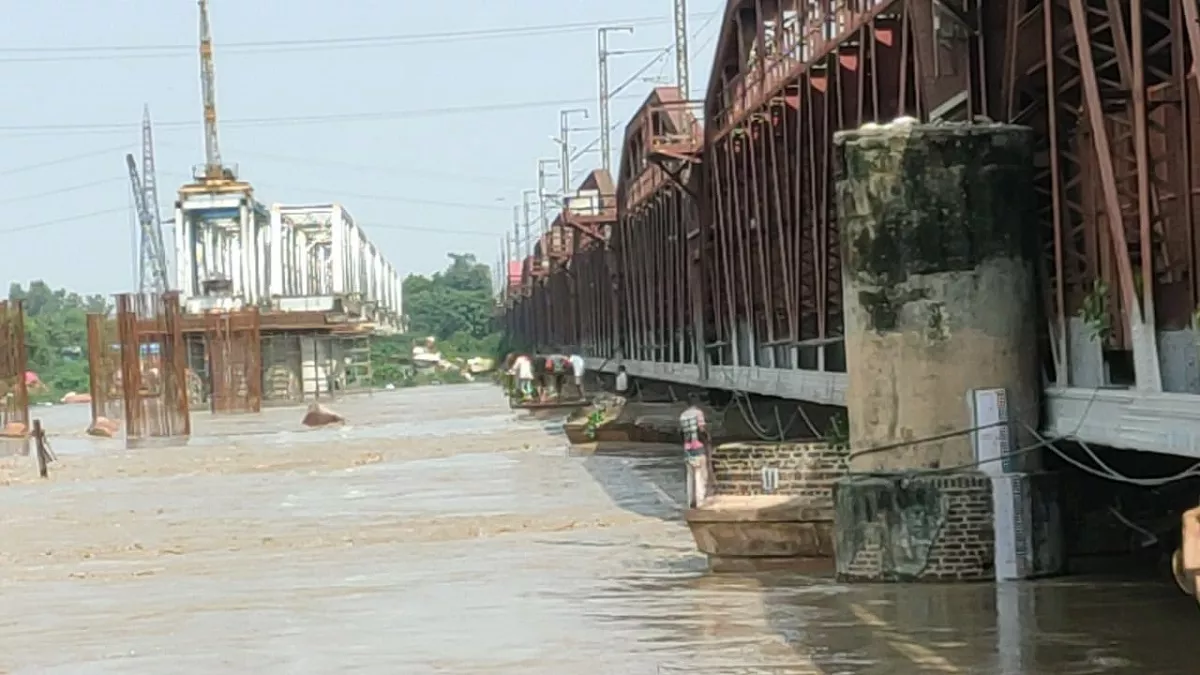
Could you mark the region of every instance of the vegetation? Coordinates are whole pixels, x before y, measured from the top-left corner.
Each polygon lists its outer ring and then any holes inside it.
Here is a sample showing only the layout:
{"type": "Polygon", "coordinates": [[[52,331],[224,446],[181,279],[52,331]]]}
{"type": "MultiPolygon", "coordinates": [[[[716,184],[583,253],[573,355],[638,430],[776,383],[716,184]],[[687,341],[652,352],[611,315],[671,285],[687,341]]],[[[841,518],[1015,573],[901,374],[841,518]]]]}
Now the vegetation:
{"type": "Polygon", "coordinates": [[[481,346],[479,342],[494,339],[493,320],[493,292],[490,268],[469,254],[450,254],[451,263],[446,269],[431,276],[409,275],[403,282],[404,304],[411,332],[418,335],[435,336],[445,349],[455,346],[466,352],[477,351],[481,346]]]}
{"type": "Polygon", "coordinates": [[[18,283],[11,284],[8,299],[24,301],[28,369],[36,373],[45,386],[31,390],[32,401],[57,400],[70,391],[87,392],[89,387],[87,356],[86,314],[90,312],[107,312],[112,308],[104,295],[82,296],[62,289],[53,290],[41,280],[32,282],[27,289],[18,283]]]}
{"type": "Polygon", "coordinates": [[[403,281],[403,299],[409,326],[409,333],[375,339],[372,344],[372,360],[377,384],[393,383],[397,386],[413,386],[430,383],[452,383],[466,381],[460,373],[414,374],[411,368],[411,347],[431,335],[437,340],[438,348],[446,359],[464,359],[480,356],[494,358],[500,349],[501,335],[494,330],[493,307],[493,291],[490,268],[469,254],[449,254],[450,264],[442,271],[429,276],[410,275],[403,281]]]}

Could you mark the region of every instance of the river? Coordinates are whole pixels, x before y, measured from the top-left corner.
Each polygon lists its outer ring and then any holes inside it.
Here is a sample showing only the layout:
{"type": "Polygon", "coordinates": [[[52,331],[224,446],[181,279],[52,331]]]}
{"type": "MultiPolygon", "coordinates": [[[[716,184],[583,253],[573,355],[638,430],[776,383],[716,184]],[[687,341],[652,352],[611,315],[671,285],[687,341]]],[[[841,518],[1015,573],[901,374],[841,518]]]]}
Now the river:
{"type": "Polygon", "coordinates": [[[496,387],[469,385],[402,390],[344,399],[333,406],[351,421],[342,429],[302,430],[300,409],[271,409],[259,415],[216,419],[196,413],[194,437],[184,446],[125,451],[120,441],[87,439],[85,407],[39,409],[59,457],[47,482],[37,479],[29,457],[0,460],[0,654],[0,672],[61,674],[366,673],[556,674],[767,673],[773,675],[955,673],[1018,675],[1108,673],[1194,674],[1198,667],[1184,640],[1196,632],[1200,612],[1161,581],[1066,580],[1006,586],[848,586],[792,575],[709,575],[681,518],[682,464],[674,449],[617,448],[598,453],[568,448],[559,422],[510,411],[496,387]]]}

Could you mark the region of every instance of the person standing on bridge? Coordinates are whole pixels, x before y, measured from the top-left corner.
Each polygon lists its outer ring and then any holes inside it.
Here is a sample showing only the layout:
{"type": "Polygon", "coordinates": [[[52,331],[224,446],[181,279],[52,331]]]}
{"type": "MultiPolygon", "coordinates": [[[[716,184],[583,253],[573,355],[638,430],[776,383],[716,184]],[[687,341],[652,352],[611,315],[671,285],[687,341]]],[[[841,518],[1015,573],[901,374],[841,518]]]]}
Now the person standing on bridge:
{"type": "Polygon", "coordinates": [[[577,353],[572,353],[569,358],[574,379],[574,383],[577,395],[581,399],[585,397],[584,381],[584,377],[586,370],[586,363],[582,356],[577,353]]]}
{"type": "Polygon", "coordinates": [[[517,379],[518,389],[522,400],[526,400],[533,395],[533,381],[534,377],[532,360],[526,355],[521,353],[515,360],[513,366],[513,371],[517,379]]]}
{"type": "Polygon", "coordinates": [[[629,389],[629,377],[625,366],[620,364],[615,379],[615,389],[617,394],[624,397],[627,393],[629,389]]]}
{"type": "Polygon", "coordinates": [[[687,471],[687,496],[689,508],[696,508],[706,499],[709,485],[709,460],[707,446],[704,437],[708,435],[706,419],[703,411],[700,407],[701,398],[699,394],[693,392],[688,395],[689,407],[682,412],[679,418],[681,434],[683,439],[687,471]]]}

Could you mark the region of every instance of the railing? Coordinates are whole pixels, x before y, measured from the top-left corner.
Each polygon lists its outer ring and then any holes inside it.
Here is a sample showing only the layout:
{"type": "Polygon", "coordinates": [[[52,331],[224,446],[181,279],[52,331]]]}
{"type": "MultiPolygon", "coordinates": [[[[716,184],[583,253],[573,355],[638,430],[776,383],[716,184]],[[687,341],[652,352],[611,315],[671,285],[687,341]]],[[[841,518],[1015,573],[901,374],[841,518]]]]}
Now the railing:
{"type": "Polygon", "coordinates": [[[701,121],[703,114],[703,101],[674,101],[652,105],[648,109],[648,118],[651,124],[649,138],[651,151],[668,148],[690,150],[698,148],[702,142],[703,134],[701,121]],[[655,127],[667,126],[660,123],[668,119],[675,130],[656,132],[655,127]]]}
{"type": "Polygon", "coordinates": [[[754,56],[744,72],[728,82],[721,92],[723,106],[712,121],[714,133],[722,134],[747,114],[758,107],[799,69],[809,66],[815,60],[829,53],[833,48],[866,25],[898,0],[829,0],[827,5],[819,7],[808,17],[783,26],[778,40],[767,44],[768,54],[754,56]]]}
{"type": "Polygon", "coordinates": [[[626,209],[633,207],[649,197],[669,181],[660,167],[654,164],[650,164],[635,178],[630,181],[624,195],[624,205],[626,209]]]}

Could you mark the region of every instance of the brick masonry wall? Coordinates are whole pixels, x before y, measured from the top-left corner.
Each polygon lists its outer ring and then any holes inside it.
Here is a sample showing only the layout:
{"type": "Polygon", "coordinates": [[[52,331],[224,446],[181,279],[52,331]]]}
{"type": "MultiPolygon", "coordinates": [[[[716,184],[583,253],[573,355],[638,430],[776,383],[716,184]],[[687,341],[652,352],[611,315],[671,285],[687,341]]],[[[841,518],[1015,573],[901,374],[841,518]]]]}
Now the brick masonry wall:
{"type": "Polygon", "coordinates": [[[984,474],[956,474],[952,475],[879,477],[853,476],[840,481],[835,488],[836,563],[838,578],[847,581],[971,581],[995,579],[992,489],[990,479],[984,474]]]}
{"type": "Polygon", "coordinates": [[[764,495],[762,472],[764,468],[778,468],[778,485],[772,494],[807,497],[813,500],[814,505],[833,505],[833,483],[845,476],[847,468],[845,448],[821,443],[730,443],[717,446],[712,455],[714,491],[716,495],[764,495]]]}

